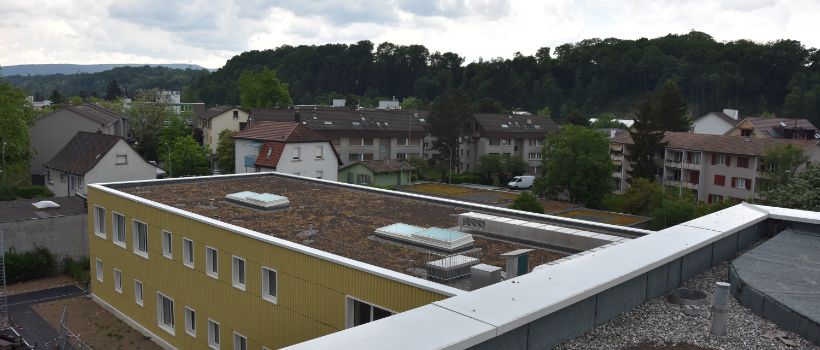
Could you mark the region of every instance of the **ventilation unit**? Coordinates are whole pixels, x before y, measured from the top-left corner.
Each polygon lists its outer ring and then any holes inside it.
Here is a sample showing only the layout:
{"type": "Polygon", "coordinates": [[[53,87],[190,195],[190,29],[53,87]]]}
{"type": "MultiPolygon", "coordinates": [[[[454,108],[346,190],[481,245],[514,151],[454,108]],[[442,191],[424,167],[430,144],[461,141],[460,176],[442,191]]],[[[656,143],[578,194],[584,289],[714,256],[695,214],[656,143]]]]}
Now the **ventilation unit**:
{"type": "Polygon", "coordinates": [[[428,228],[424,228],[401,223],[391,225],[379,228],[375,230],[376,236],[390,239],[447,252],[452,252],[468,248],[472,246],[474,241],[472,235],[462,232],[434,227],[428,228]]]}
{"type": "Polygon", "coordinates": [[[286,197],[268,193],[259,193],[248,191],[243,191],[236,193],[228,194],[225,198],[227,201],[261,210],[269,210],[288,208],[290,203],[286,197]]]}

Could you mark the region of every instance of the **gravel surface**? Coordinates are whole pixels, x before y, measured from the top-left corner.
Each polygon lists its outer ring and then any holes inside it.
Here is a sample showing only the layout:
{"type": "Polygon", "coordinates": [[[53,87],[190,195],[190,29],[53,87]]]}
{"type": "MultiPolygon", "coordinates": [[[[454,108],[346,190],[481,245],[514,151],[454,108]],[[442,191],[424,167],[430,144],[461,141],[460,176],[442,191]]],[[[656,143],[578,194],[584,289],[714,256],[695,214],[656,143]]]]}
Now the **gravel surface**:
{"type": "MultiPolygon", "coordinates": [[[[820,349],[810,342],[791,332],[782,332],[787,339],[794,342],[795,346],[790,346],[779,340],[766,337],[767,332],[781,331],[775,324],[756,315],[741,305],[732,297],[730,298],[729,317],[726,335],[719,337],[710,335],[711,323],[709,306],[699,307],[699,316],[688,316],[684,314],[681,306],[668,302],[666,297],[661,297],[644,304],[599,326],[579,337],[559,345],[556,349],[614,349],[633,348],[640,344],[658,344],[660,349],[677,349],[674,344],[690,344],[709,349],[734,350],[759,349],[820,349]]],[[[725,262],[684,283],[682,287],[700,290],[707,294],[708,306],[714,303],[714,287],[715,281],[728,281],[728,263],[725,262]]]]}

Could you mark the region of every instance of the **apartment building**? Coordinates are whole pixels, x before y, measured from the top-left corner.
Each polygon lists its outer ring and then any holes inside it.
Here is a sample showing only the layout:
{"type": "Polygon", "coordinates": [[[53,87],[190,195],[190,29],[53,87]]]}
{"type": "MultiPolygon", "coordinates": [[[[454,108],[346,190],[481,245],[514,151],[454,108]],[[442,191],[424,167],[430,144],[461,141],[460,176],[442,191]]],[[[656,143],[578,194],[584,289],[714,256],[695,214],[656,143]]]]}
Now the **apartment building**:
{"type": "Polygon", "coordinates": [[[251,123],[263,121],[296,122],[330,139],[344,164],[365,160],[406,159],[416,157],[429,159],[431,139],[426,130],[426,119],[427,112],[410,110],[352,110],[344,108],[311,108],[309,109],[256,109],[251,111],[251,123]]]}
{"type": "Polygon", "coordinates": [[[478,168],[481,156],[488,155],[519,156],[529,164],[529,173],[537,174],[541,165],[542,149],[542,143],[548,133],[560,130],[549,118],[538,116],[514,114],[496,114],[476,113],[465,124],[459,148],[459,171],[473,172],[478,168]]]}
{"type": "Polygon", "coordinates": [[[193,110],[196,117],[196,126],[203,131],[203,143],[208,149],[211,154],[215,154],[218,144],[219,134],[225,130],[242,131],[247,125],[249,114],[247,110],[234,106],[217,106],[210,108],[205,108],[204,105],[196,105],[193,110]]]}
{"type": "MultiPolygon", "coordinates": [[[[760,182],[769,178],[768,171],[763,161],[764,151],[770,147],[782,144],[792,144],[804,150],[812,163],[820,160],[820,146],[816,140],[795,140],[775,138],[754,138],[720,135],[697,134],[682,132],[667,132],[664,139],[667,144],[663,152],[657,156],[658,172],[658,180],[670,188],[676,188],[680,191],[691,191],[698,200],[711,203],[728,199],[747,200],[756,198],[760,182]]],[[[625,157],[629,154],[627,145],[634,143],[627,131],[610,139],[610,155],[616,167],[613,173],[613,181],[616,192],[621,192],[628,187],[629,165],[625,157]]]]}
{"type": "Polygon", "coordinates": [[[89,222],[88,235],[92,274],[91,291],[94,300],[166,349],[275,349],[367,323],[470,291],[469,268],[483,262],[498,271],[507,263],[508,278],[531,271],[534,266],[565,257],[553,248],[560,243],[524,243],[534,240],[567,236],[563,243],[600,245],[621,242],[647,231],[596,223],[588,223],[513,210],[277,173],[245,174],[88,185],[89,222]],[[478,220],[496,220],[495,226],[478,225],[479,231],[458,230],[459,225],[477,225],[478,220]],[[547,229],[550,233],[535,234],[527,231],[547,229]]]}

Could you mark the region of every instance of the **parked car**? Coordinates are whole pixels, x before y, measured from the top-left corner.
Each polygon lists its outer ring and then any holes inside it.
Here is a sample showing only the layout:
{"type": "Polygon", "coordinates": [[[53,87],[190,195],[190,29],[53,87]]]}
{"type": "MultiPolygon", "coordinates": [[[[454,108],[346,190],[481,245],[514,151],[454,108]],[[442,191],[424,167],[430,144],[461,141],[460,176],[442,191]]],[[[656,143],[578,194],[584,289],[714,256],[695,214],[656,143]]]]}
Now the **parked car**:
{"type": "Polygon", "coordinates": [[[526,175],[524,176],[517,176],[512,179],[507,185],[510,189],[522,189],[531,188],[535,177],[526,175]]]}

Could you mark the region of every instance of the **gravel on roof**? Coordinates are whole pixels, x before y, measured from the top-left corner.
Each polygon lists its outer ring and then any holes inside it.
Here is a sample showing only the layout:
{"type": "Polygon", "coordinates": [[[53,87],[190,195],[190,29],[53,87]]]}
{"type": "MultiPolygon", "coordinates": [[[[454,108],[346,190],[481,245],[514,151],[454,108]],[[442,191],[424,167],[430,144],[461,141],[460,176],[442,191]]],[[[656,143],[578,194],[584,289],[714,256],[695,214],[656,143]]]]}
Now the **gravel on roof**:
{"type": "Polygon", "coordinates": [[[706,348],[730,350],[762,349],[820,349],[820,348],[796,334],[780,330],[775,324],[754,314],[748,309],[740,305],[734,297],[730,297],[729,316],[726,335],[719,337],[712,336],[710,332],[711,326],[710,307],[714,302],[714,287],[716,281],[728,281],[728,262],[724,262],[717,266],[684,283],[682,288],[693,288],[707,293],[708,306],[699,307],[699,316],[688,316],[684,314],[681,306],[670,303],[665,296],[655,299],[598,326],[581,336],[563,343],[555,348],[563,350],[590,349],[624,349],[647,343],[662,344],[690,344],[706,348]],[[771,339],[765,335],[773,331],[781,331],[787,339],[795,342],[797,346],[789,346],[777,339],[771,339]]]}

